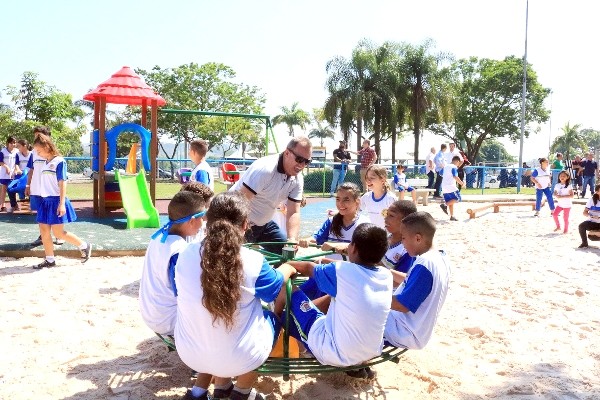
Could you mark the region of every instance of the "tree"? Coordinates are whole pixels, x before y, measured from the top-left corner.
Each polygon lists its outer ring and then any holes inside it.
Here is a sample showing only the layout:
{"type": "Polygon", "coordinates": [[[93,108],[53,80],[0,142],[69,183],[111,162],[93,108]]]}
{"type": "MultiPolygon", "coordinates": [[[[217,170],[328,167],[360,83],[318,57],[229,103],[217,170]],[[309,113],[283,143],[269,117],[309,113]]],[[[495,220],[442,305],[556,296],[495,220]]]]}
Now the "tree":
{"type": "Polygon", "coordinates": [[[407,88],[410,111],[410,118],[412,122],[415,141],[414,146],[414,162],[416,166],[419,162],[419,143],[422,129],[427,127],[435,122],[440,122],[447,109],[448,102],[444,97],[445,92],[442,88],[445,75],[441,70],[441,64],[445,61],[451,59],[450,55],[444,53],[430,54],[434,44],[433,40],[429,39],[417,47],[406,44],[400,49],[400,71],[405,80],[404,84],[407,88]]]}
{"type": "MultiPolygon", "coordinates": [[[[523,59],[510,56],[503,60],[481,59],[474,57],[457,61],[451,68],[452,80],[451,92],[453,97],[452,103],[454,122],[433,125],[430,129],[434,132],[460,144],[469,159],[476,159],[484,141],[493,138],[507,137],[514,142],[520,138],[522,81],[523,81],[523,59]]],[[[531,131],[528,125],[532,123],[542,123],[548,120],[549,112],[543,104],[550,91],[539,83],[535,72],[529,64],[527,70],[527,91],[525,111],[525,120],[526,124],[525,137],[528,137],[531,131]]]]}
{"type": "Polygon", "coordinates": [[[587,143],[587,151],[595,151],[596,149],[600,149],[600,131],[593,129],[589,128],[585,128],[580,131],[580,133],[585,143],[587,143]]]}
{"type": "Polygon", "coordinates": [[[298,107],[298,102],[292,104],[291,109],[285,106],[281,106],[282,114],[276,115],[273,119],[273,126],[283,123],[287,125],[288,129],[289,136],[294,136],[294,126],[298,126],[305,130],[307,124],[311,122],[309,114],[305,111],[299,108],[298,107]]]}
{"type": "Polygon", "coordinates": [[[501,164],[499,163],[513,163],[517,160],[513,156],[509,154],[504,145],[495,139],[491,139],[485,141],[481,147],[477,158],[474,163],[484,162],[501,164]]]}
{"type": "Polygon", "coordinates": [[[562,127],[563,135],[557,137],[552,144],[550,151],[553,153],[561,152],[567,160],[571,159],[574,155],[581,154],[587,151],[588,145],[580,131],[581,125],[577,124],[571,126],[569,121],[562,127]]]}
{"type": "MultiPolygon", "coordinates": [[[[223,64],[213,62],[200,65],[192,63],[173,68],[163,68],[156,66],[150,71],[135,69],[137,73],[166,100],[169,108],[188,110],[198,110],[248,114],[261,114],[265,100],[264,95],[258,87],[232,82],[236,75],[233,69],[223,64]]],[[[169,114],[159,113],[158,117],[159,135],[170,138],[178,144],[182,142],[186,143],[196,138],[200,137],[208,141],[211,146],[220,145],[257,145],[262,139],[260,133],[262,126],[261,121],[232,117],[169,114]]]]}
{"type": "Polygon", "coordinates": [[[320,146],[323,147],[324,145],[324,140],[328,138],[333,139],[335,138],[335,131],[333,131],[329,125],[324,125],[326,122],[323,114],[323,110],[316,107],[313,111],[313,121],[317,124],[317,128],[313,128],[308,135],[309,138],[316,138],[320,139],[320,146]]]}

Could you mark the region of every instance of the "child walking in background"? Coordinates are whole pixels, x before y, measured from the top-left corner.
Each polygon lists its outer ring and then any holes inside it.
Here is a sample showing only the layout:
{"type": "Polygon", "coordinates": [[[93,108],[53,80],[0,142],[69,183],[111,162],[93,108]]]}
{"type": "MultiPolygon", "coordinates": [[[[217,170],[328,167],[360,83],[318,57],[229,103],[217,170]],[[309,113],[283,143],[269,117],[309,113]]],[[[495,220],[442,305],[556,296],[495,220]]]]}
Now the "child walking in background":
{"type": "Polygon", "coordinates": [[[189,154],[190,158],[197,166],[192,170],[190,180],[199,182],[204,184],[214,191],[214,184],[211,166],[206,162],[205,158],[208,151],[208,144],[205,140],[199,139],[195,139],[190,143],[189,154]]]}
{"type": "Polygon", "coordinates": [[[92,244],[84,241],[72,233],[64,231],[64,224],[76,220],[75,211],[66,195],[67,166],[65,160],[60,155],[52,140],[47,136],[39,134],[34,141],[34,148],[39,156],[47,160],[41,171],[40,184],[40,193],[41,201],[38,207],[37,219],[45,253],[45,260],[32,268],[39,269],[46,267],[52,267],[56,265],[55,261],[51,230],[58,239],[62,239],[78,247],[81,253],[82,262],[86,262],[91,257],[92,244]]]}
{"type": "Polygon", "coordinates": [[[407,184],[406,180],[405,167],[399,164],[397,167],[397,171],[394,177],[394,183],[395,189],[399,192],[399,196],[402,201],[405,195],[405,191],[411,194],[412,198],[414,204],[417,204],[416,193],[413,187],[407,184]]]}
{"type": "Polygon", "coordinates": [[[415,257],[414,263],[410,269],[404,282],[397,288],[392,297],[391,308],[385,328],[384,338],[395,346],[413,349],[421,349],[428,343],[447,294],[450,277],[450,268],[444,252],[436,250],[433,246],[433,240],[436,229],[436,222],[428,212],[415,212],[405,217],[402,221],[402,242],[410,256],[415,257]]]}
{"type": "Polygon", "coordinates": [[[271,312],[262,308],[261,301],[270,302],[276,298],[289,277],[297,271],[285,263],[276,270],[271,267],[260,253],[242,246],[244,242],[244,233],[248,227],[249,203],[241,192],[224,192],[214,197],[206,214],[206,237],[202,243],[191,243],[180,253],[176,266],[175,280],[178,293],[175,338],[178,354],[183,362],[199,373],[194,387],[186,393],[185,399],[210,399],[207,390],[214,375],[214,398],[228,398],[232,400],[242,400],[251,399],[264,400],[264,396],[252,389],[257,377],[255,369],[264,363],[271,351],[280,329],[278,318],[271,312]],[[232,384],[231,377],[237,377],[236,384],[232,384]]]}
{"type": "Polygon", "coordinates": [[[388,209],[385,219],[385,228],[391,235],[388,237],[389,247],[381,262],[385,266],[392,271],[394,279],[394,286],[397,286],[403,282],[409,269],[412,265],[415,258],[408,253],[402,243],[402,220],[407,216],[417,211],[417,207],[413,202],[406,200],[397,200],[388,209]]]}
{"type": "Polygon", "coordinates": [[[16,144],[16,140],[12,137],[8,136],[6,143],[6,146],[0,150],[0,212],[7,212],[11,213],[14,209],[18,209],[18,205],[16,201],[16,193],[9,193],[10,206],[6,209],[5,205],[5,199],[8,192],[8,185],[11,183],[15,176],[16,168],[16,161],[18,150],[15,148],[16,144]]]}
{"type": "Polygon", "coordinates": [[[442,211],[450,216],[450,221],[458,221],[454,216],[454,204],[461,201],[461,196],[458,188],[457,183],[462,186],[466,186],[458,176],[458,167],[462,162],[459,156],[454,156],[451,163],[444,166],[442,170],[442,182],[441,186],[445,203],[440,204],[442,211]]]}
{"type": "Polygon", "coordinates": [[[397,198],[391,190],[390,186],[387,180],[387,171],[385,167],[378,165],[372,165],[367,168],[365,176],[367,191],[361,198],[360,206],[362,211],[367,213],[370,221],[381,228],[385,228],[384,217],[388,208],[397,198]]]}
{"type": "MultiPolygon", "coordinates": [[[[312,238],[305,239],[301,239],[298,244],[301,247],[308,247],[309,243],[315,243],[319,245],[328,244],[322,249],[327,250],[334,248],[337,250],[344,250],[334,245],[337,244],[343,244],[344,249],[351,241],[353,232],[358,225],[369,221],[368,217],[359,213],[360,209],[360,199],[361,193],[360,189],[356,184],[349,182],[344,182],[338,188],[336,192],[336,201],[337,213],[327,219],[319,230],[314,234],[312,238]]],[[[342,259],[341,254],[335,254],[327,257],[333,259],[342,259]]]]}
{"type": "Polygon", "coordinates": [[[558,182],[554,188],[554,194],[557,198],[557,205],[553,213],[553,216],[556,226],[555,232],[560,230],[559,215],[561,211],[563,212],[564,228],[563,234],[568,233],[569,220],[569,216],[572,205],[573,193],[573,189],[570,183],[570,178],[569,173],[565,171],[561,171],[558,176],[558,182]]]}
{"type": "Polygon", "coordinates": [[[535,208],[536,210],[534,216],[539,216],[539,213],[543,196],[545,195],[551,211],[552,213],[555,209],[551,187],[551,172],[547,158],[539,158],[540,166],[541,167],[535,168],[531,176],[531,182],[533,182],[536,188],[536,203],[535,208]]]}
{"type": "Polygon", "coordinates": [[[188,245],[186,238],[197,234],[202,226],[207,204],[202,195],[189,191],[180,191],[174,195],[168,206],[169,222],[154,234],[148,245],[144,260],[139,292],[139,302],[141,315],[147,326],[155,332],[164,335],[173,335],[175,327],[177,299],[177,292],[175,284],[175,266],[180,252],[188,245]]]}

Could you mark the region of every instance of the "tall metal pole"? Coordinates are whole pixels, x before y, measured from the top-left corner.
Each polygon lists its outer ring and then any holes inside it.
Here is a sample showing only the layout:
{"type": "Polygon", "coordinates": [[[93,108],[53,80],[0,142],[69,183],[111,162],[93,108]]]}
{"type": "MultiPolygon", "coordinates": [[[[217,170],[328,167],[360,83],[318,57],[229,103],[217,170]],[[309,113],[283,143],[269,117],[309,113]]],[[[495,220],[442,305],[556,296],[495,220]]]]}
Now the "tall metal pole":
{"type": "Polygon", "coordinates": [[[527,75],[527,44],[528,22],[528,0],[526,0],[526,14],[525,37],[525,50],[523,60],[523,81],[522,98],[521,121],[520,145],[519,160],[519,170],[522,171],[518,174],[517,193],[520,193],[522,176],[523,172],[522,170],[523,156],[523,147],[525,127],[526,101],[526,93],[527,89],[526,85],[527,75]]]}

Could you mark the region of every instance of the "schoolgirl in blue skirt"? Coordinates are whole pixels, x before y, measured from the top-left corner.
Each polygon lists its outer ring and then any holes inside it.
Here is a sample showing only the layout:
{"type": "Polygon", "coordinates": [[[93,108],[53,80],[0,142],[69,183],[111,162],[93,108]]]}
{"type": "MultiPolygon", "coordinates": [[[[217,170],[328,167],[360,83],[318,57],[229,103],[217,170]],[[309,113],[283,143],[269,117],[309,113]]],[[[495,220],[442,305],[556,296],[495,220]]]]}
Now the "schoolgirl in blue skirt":
{"type": "Polygon", "coordinates": [[[66,196],[67,165],[65,160],[60,155],[55,145],[47,135],[39,134],[33,143],[34,149],[38,155],[46,160],[41,170],[40,195],[40,202],[37,209],[37,218],[45,254],[45,260],[32,268],[39,269],[46,267],[52,267],[56,265],[54,254],[54,249],[51,235],[51,231],[57,239],[61,239],[78,247],[81,253],[82,262],[86,262],[91,256],[92,245],[82,240],[72,233],[68,232],[64,229],[64,224],[77,220],[75,211],[66,196]]]}

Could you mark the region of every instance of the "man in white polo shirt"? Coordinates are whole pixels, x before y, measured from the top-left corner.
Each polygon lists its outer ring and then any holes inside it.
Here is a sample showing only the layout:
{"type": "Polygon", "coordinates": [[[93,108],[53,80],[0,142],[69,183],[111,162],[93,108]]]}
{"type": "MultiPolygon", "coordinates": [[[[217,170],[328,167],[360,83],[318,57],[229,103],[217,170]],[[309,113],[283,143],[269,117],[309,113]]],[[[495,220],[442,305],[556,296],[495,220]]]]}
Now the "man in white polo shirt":
{"type": "MultiPolygon", "coordinates": [[[[250,202],[250,229],[246,236],[247,242],[276,242],[297,241],[300,224],[300,205],[303,193],[303,177],[301,172],[311,161],[312,145],[308,138],[301,136],[292,139],[281,154],[266,156],[255,161],[245,172],[230,190],[240,190],[250,202]],[[287,201],[287,211],[286,218],[287,236],[272,219],[278,206],[283,201],[287,201]]],[[[265,250],[280,254],[282,246],[272,246],[266,245],[265,250]]]]}

